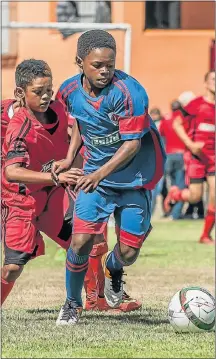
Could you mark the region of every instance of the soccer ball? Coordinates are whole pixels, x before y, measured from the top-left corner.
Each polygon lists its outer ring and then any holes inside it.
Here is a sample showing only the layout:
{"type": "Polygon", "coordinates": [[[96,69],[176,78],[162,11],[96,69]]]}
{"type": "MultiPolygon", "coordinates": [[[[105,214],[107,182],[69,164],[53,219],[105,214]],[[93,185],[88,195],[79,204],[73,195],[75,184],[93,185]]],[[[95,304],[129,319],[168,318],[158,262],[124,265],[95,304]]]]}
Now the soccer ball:
{"type": "Polygon", "coordinates": [[[196,332],[213,331],[215,324],[215,300],[213,296],[205,289],[198,287],[188,287],[180,290],[173,296],[169,304],[168,311],[168,317],[169,321],[173,327],[176,332],[196,332]]]}

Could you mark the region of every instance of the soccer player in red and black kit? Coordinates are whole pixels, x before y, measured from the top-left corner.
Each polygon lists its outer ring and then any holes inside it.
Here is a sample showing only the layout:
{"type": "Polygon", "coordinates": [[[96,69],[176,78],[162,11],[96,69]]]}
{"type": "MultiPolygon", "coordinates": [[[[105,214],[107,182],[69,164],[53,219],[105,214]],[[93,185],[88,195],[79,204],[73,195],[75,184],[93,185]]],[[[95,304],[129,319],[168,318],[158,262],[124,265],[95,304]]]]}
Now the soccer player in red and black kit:
{"type": "Polygon", "coordinates": [[[213,244],[214,242],[210,235],[215,222],[215,71],[209,71],[205,77],[205,95],[192,100],[187,106],[186,105],[174,122],[174,128],[180,138],[185,144],[189,152],[189,156],[186,170],[189,183],[189,189],[180,190],[178,187],[172,187],[165,201],[165,205],[167,212],[170,210],[170,203],[173,201],[188,201],[191,203],[196,203],[202,198],[203,192],[203,182],[207,180],[209,195],[209,199],[208,206],[205,218],[205,222],[203,232],[200,238],[200,243],[209,244],[213,244]],[[184,117],[186,120],[186,125],[184,122],[184,117]]]}
{"type": "MultiPolygon", "coordinates": [[[[16,85],[15,95],[16,99],[9,104],[8,113],[8,119],[5,115],[2,125],[2,136],[5,136],[2,151],[2,234],[5,256],[1,277],[1,302],[3,303],[12,289],[15,281],[20,275],[26,263],[31,259],[44,253],[44,243],[40,231],[45,233],[65,249],[69,247],[71,240],[71,223],[64,219],[63,199],[65,194],[64,186],[58,186],[50,171],[52,162],[57,158],[61,159],[67,152],[68,147],[67,128],[67,118],[63,106],[57,101],[50,102],[53,94],[52,85],[52,73],[45,61],[32,59],[24,61],[17,66],[15,75],[16,85]]],[[[73,168],[59,176],[59,184],[75,184],[78,177],[82,174],[82,170],[73,168]]]]}

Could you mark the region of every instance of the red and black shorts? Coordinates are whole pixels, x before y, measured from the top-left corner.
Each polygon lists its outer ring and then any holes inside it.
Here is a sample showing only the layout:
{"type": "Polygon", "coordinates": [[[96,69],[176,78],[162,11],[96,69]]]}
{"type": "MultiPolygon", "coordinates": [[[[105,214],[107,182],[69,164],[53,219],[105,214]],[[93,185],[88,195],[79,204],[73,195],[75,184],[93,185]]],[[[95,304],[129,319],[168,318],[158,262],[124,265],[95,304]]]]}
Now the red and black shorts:
{"type": "Polygon", "coordinates": [[[44,233],[66,250],[69,246],[71,241],[72,227],[72,219],[74,200],[69,192],[62,187],[46,187],[34,194],[34,197],[30,196],[23,196],[2,191],[2,236],[4,244],[5,258],[4,264],[11,264],[24,265],[31,259],[41,255],[45,254],[45,245],[40,231],[44,233]],[[67,211],[68,207],[71,210],[67,211]]]}
{"type": "Polygon", "coordinates": [[[211,155],[207,156],[206,155],[202,155],[201,157],[196,156],[191,153],[187,152],[184,158],[185,158],[186,181],[187,185],[195,183],[202,183],[207,180],[205,179],[209,176],[215,176],[215,156],[211,155]]]}

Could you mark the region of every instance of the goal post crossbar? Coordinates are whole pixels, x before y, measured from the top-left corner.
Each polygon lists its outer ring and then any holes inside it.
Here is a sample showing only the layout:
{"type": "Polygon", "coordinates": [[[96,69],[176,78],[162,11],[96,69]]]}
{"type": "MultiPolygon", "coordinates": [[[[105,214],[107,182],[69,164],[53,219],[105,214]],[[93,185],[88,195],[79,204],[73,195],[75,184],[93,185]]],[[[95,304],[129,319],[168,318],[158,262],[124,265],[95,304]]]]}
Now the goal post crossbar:
{"type": "Polygon", "coordinates": [[[131,25],[126,23],[70,23],[64,22],[60,23],[56,22],[31,23],[19,22],[10,22],[6,25],[3,25],[2,28],[13,29],[54,29],[58,30],[65,29],[72,29],[76,30],[85,31],[94,29],[109,30],[122,30],[125,32],[124,41],[124,71],[129,74],[130,73],[131,55],[131,25]]]}

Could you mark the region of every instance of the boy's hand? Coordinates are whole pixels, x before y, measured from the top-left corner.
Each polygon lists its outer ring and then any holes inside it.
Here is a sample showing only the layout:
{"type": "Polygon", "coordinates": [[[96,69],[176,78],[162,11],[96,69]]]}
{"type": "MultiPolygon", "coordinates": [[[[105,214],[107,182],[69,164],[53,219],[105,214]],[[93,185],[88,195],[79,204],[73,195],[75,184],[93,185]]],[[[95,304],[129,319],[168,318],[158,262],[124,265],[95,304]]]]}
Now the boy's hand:
{"type": "Polygon", "coordinates": [[[55,175],[59,174],[61,172],[69,170],[70,166],[71,168],[71,163],[70,161],[66,159],[61,159],[63,160],[55,161],[53,162],[52,166],[51,171],[55,178],[55,175]]]}
{"type": "Polygon", "coordinates": [[[74,190],[75,192],[79,190],[80,189],[84,191],[86,193],[94,191],[98,185],[101,180],[100,174],[95,172],[91,174],[90,174],[80,177],[77,181],[77,183],[74,190]]]}
{"type": "Polygon", "coordinates": [[[75,185],[77,184],[77,180],[81,177],[79,176],[83,176],[83,171],[81,169],[73,168],[68,171],[64,172],[62,172],[58,175],[58,179],[59,183],[68,183],[70,185],[75,185]]]}
{"type": "Polygon", "coordinates": [[[191,144],[190,148],[189,148],[193,154],[199,156],[201,153],[204,146],[204,142],[193,142],[193,144],[191,144]]]}

